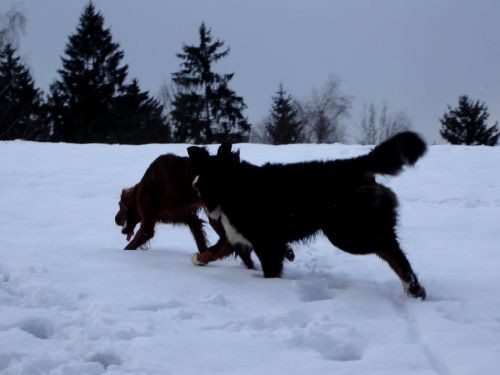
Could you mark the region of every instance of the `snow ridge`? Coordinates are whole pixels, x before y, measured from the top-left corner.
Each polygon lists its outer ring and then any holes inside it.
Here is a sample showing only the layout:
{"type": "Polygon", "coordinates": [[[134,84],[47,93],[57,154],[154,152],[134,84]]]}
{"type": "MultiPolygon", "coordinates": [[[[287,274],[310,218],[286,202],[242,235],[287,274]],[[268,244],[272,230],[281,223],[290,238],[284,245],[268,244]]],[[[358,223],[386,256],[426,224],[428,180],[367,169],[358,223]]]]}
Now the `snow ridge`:
{"type": "MultiPolygon", "coordinates": [[[[187,228],[158,225],[149,251],[122,251],[125,239],[113,221],[121,189],[139,180],[150,162],[164,152],[186,155],[186,145],[111,146],[94,145],[44,144],[0,141],[0,297],[0,371],[1,375],[74,374],[274,374],[301,375],[305,373],[439,375],[495,374],[500,365],[500,314],[499,277],[500,177],[497,172],[500,148],[433,146],[417,165],[394,178],[379,178],[397,192],[400,202],[400,241],[429,294],[426,302],[406,298],[396,277],[386,264],[375,256],[355,256],[338,251],[322,236],[294,247],[296,261],[286,262],[283,279],[264,279],[260,270],[249,271],[232,258],[200,267],[193,266],[189,258],[196,247],[187,228]]],[[[242,158],[257,164],[352,157],[369,152],[369,147],[337,145],[294,145],[278,147],[246,144],[240,146],[242,158]]],[[[215,233],[209,232],[210,242],[215,242],[215,233]]]]}

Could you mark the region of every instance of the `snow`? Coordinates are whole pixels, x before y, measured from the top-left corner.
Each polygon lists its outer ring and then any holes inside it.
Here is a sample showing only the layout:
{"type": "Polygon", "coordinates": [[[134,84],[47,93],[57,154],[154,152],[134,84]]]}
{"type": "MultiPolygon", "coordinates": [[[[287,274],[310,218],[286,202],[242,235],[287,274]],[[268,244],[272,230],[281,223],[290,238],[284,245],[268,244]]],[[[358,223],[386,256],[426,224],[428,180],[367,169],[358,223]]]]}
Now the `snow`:
{"type": "MultiPolygon", "coordinates": [[[[153,158],[168,151],[187,156],[186,145],[154,145],[140,146],[44,144],[17,141],[0,143],[0,373],[5,374],[313,374],[498,374],[500,370],[500,246],[500,147],[431,146],[425,158],[396,178],[378,178],[397,192],[401,203],[399,233],[402,245],[428,294],[426,302],[406,297],[396,275],[376,256],[354,256],[334,249],[323,236],[294,247],[296,260],[286,263],[283,279],[264,279],[260,270],[249,271],[233,258],[196,268],[190,261],[196,246],[187,228],[159,225],[148,251],[123,251],[126,241],[113,221],[121,189],[138,181],[153,158]]],[[[338,145],[305,145],[273,146],[240,144],[242,158],[255,163],[344,158],[365,153],[369,147],[338,145]]],[[[216,236],[210,231],[211,243],[216,236]]]]}

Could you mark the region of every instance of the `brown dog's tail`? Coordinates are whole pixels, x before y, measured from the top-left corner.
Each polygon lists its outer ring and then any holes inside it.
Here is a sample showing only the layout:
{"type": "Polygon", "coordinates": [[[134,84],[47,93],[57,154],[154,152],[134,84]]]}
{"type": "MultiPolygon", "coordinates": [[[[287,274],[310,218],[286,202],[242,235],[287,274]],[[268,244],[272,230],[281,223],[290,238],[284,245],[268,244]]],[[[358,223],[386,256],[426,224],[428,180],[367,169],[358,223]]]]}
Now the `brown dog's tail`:
{"type": "Polygon", "coordinates": [[[402,170],[404,166],[411,166],[415,164],[417,160],[425,154],[427,147],[422,138],[417,134],[410,131],[406,131],[395,135],[378,145],[368,154],[359,158],[364,164],[366,170],[375,174],[397,175],[402,170]]]}

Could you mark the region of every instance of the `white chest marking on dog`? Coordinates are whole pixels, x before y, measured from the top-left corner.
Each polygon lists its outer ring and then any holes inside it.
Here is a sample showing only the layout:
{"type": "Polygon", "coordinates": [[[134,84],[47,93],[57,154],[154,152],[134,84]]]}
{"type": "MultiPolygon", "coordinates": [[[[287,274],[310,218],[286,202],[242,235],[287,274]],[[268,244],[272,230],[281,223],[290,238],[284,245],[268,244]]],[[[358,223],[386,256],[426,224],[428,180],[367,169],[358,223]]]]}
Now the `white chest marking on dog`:
{"type": "Polygon", "coordinates": [[[246,247],[253,247],[250,241],[243,236],[230,222],[228,218],[221,209],[219,205],[213,210],[207,213],[211,218],[216,220],[220,220],[224,228],[226,236],[229,242],[233,245],[242,245],[246,247]]]}
{"type": "Polygon", "coordinates": [[[194,179],[192,183],[192,185],[194,188],[199,179],[199,175],[197,175],[194,179]]]}
{"type": "Polygon", "coordinates": [[[221,217],[221,211],[220,206],[217,206],[214,210],[210,211],[206,210],[209,217],[215,220],[219,220],[221,217]]]}
{"type": "Polygon", "coordinates": [[[195,192],[200,199],[201,197],[201,195],[196,185],[199,179],[199,175],[197,175],[194,179],[192,183],[192,187],[195,192]]]}

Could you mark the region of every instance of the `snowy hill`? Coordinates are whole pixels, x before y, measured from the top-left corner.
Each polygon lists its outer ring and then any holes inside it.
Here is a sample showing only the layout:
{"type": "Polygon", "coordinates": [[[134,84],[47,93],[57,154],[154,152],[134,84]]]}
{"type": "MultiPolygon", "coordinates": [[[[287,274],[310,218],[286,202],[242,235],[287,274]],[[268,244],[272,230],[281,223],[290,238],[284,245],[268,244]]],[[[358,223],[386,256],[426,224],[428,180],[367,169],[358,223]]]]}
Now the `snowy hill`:
{"type": "MultiPolygon", "coordinates": [[[[260,270],[248,271],[233,258],[196,268],[189,259],[196,247],[187,228],[160,225],[148,251],[122,251],[126,240],[113,221],[121,188],[136,183],[152,160],[166,151],[186,155],[186,145],[113,146],[0,142],[0,374],[302,374],[465,374],[495,375],[500,371],[500,203],[500,148],[433,146],[417,166],[394,178],[378,178],[397,192],[401,202],[399,235],[401,242],[429,297],[424,302],[406,298],[395,274],[376,256],[355,256],[338,251],[321,236],[310,242],[295,246],[296,262],[285,264],[284,279],[263,279],[260,270]]],[[[344,158],[365,153],[369,147],[337,145],[304,145],[288,146],[240,145],[242,158],[255,163],[344,158]]]]}

